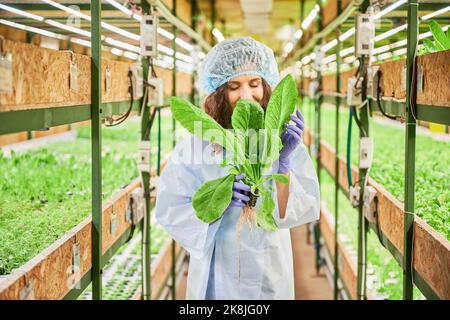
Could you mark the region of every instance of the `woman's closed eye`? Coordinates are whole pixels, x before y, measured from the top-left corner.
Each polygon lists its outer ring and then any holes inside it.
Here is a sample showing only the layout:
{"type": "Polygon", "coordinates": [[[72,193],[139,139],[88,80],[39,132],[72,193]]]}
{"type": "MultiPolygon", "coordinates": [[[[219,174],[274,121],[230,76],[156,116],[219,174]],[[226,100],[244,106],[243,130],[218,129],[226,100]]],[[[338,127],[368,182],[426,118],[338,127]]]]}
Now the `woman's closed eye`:
{"type": "Polygon", "coordinates": [[[239,85],[237,84],[229,84],[228,87],[229,90],[233,91],[239,89],[239,85]]]}
{"type": "Polygon", "coordinates": [[[255,80],[254,80],[250,82],[250,87],[255,88],[259,87],[261,84],[261,80],[259,79],[255,80]]]}

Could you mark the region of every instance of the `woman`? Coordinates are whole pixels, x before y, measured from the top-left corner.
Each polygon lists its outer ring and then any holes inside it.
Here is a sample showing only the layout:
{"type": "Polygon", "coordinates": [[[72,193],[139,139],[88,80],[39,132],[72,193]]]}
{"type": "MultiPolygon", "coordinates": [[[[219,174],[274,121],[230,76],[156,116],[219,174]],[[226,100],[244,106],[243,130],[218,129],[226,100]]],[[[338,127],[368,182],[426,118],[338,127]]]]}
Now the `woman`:
{"type": "MultiPolygon", "coordinates": [[[[304,127],[300,111],[291,116],[293,124],[287,125],[282,135],[283,144],[279,159],[272,167],[272,172],[286,174],[289,178],[289,185],[275,182],[276,187],[272,195],[275,203],[274,219],[279,229],[275,232],[268,232],[261,228],[252,228],[245,224],[240,228],[239,238],[236,231],[242,209],[249,199],[248,194],[250,187],[242,182],[243,174],[236,176],[232,201],[221,217],[209,225],[198,219],[192,206],[192,196],[204,182],[225,176],[229,168],[219,165],[226,152],[215,145],[191,135],[178,143],[160,178],[156,204],[156,218],[177,242],[190,253],[187,292],[186,299],[294,299],[293,262],[289,229],[319,219],[319,187],[313,164],[300,138],[304,127]]],[[[232,111],[239,99],[257,100],[266,109],[272,90],[279,80],[278,69],[272,50],[251,38],[246,37],[222,41],[210,50],[205,59],[200,75],[200,85],[208,95],[205,102],[205,111],[224,127],[229,129],[232,111]]]]}

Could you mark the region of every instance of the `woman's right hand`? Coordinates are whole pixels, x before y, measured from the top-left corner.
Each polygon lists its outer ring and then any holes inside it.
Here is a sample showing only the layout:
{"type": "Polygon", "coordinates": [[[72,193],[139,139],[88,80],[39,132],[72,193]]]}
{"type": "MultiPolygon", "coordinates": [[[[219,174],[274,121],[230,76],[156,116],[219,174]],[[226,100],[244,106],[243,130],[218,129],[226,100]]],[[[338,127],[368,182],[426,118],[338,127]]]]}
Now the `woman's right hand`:
{"type": "Polygon", "coordinates": [[[233,185],[233,194],[232,199],[228,207],[228,208],[232,207],[236,207],[243,208],[250,199],[248,195],[248,192],[250,192],[250,186],[242,182],[240,182],[246,174],[240,174],[235,176],[235,181],[233,185]]]}

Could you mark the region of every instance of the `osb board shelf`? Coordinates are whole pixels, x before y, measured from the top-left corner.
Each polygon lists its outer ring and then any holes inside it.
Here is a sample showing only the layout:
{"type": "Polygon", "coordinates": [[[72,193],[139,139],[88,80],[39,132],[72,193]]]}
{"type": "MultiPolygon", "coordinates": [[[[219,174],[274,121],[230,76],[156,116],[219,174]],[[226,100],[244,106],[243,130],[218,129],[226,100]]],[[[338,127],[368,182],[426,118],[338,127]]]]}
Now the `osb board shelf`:
{"type": "Polygon", "coordinates": [[[15,133],[3,135],[0,135],[0,147],[20,142],[27,140],[28,134],[27,136],[27,132],[18,132],[20,133],[15,133]]]}
{"type": "MultiPolygon", "coordinates": [[[[91,240],[92,217],[90,216],[83,221],[52,244],[46,249],[10,275],[0,284],[0,300],[17,300],[22,298],[21,294],[30,282],[32,284],[32,293],[26,299],[62,299],[91,268],[92,257],[91,250],[92,245],[91,240]],[[76,243],[80,246],[80,264],[79,272],[72,273],[73,258],[73,248],[76,243]]],[[[131,225],[125,218],[127,204],[133,190],[141,186],[139,177],[102,205],[102,253],[104,254],[114,243],[131,225]],[[112,235],[110,226],[111,218],[113,212],[117,214],[116,225],[116,231],[112,235]]],[[[151,174],[156,176],[156,168],[151,174]]]]}
{"type": "MultiPolygon", "coordinates": [[[[43,48],[30,44],[4,40],[4,51],[13,55],[13,73],[12,94],[4,93],[0,94],[0,112],[67,106],[91,104],[91,57],[66,51],[61,51],[43,48]],[[70,68],[71,62],[77,65],[77,90],[70,87],[70,68]]],[[[102,59],[101,73],[102,77],[102,103],[130,100],[131,97],[128,92],[128,71],[133,63],[112,60],[102,59]],[[109,85],[106,89],[106,70],[110,72],[109,85]]],[[[191,75],[178,72],[177,77],[177,94],[185,94],[190,93],[191,85],[191,75]]],[[[165,95],[171,95],[172,78],[172,70],[155,68],[164,80],[165,95]]]]}
{"type": "MultiPolygon", "coordinates": [[[[450,81],[450,50],[426,54],[417,58],[417,64],[422,66],[423,70],[423,91],[418,90],[417,95],[417,104],[450,107],[450,89],[449,85],[450,81]]],[[[380,86],[381,88],[381,96],[387,98],[394,98],[401,101],[406,99],[406,92],[402,85],[402,76],[405,60],[390,61],[379,64],[381,72],[380,86]]],[[[326,93],[336,93],[336,74],[330,74],[323,77],[323,91],[326,93]]],[[[341,88],[340,93],[346,94],[348,79],[355,74],[355,70],[350,70],[340,74],[341,80],[341,88]]],[[[304,86],[303,90],[308,90],[304,86]]]]}
{"type": "MultiPolygon", "coordinates": [[[[172,239],[168,238],[152,264],[151,283],[151,300],[163,299],[161,296],[165,288],[167,288],[167,282],[170,278],[171,274],[172,252],[172,239]]],[[[186,258],[187,252],[176,242],[175,247],[176,261],[177,265],[186,258]]],[[[142,291],[139,287],[131,299],[132,300],[141,300],[142,291]]],[[[181,269],[176,271],[176,279],[179,279],[184,276],[184,271],[182,267],[181,269]]],[[[177,283],[177,293],[179,288],[181,283],[177,283]]]]}
{"type": "MultiPolygon", "coordinates": [[[[418,216],[415,216],[414,221],[413,260],[413,266],[423,279],[441,299],[450,299],[450,256],[450,242],[418,216]]],[[[404,215],[403,204],[377,183],[373,179],[369,178],[368,185],[374,187],[377,192],[378,199],[379,225],[381,231],[395,247],[402,256],[403,252],[403,235],[404,215]]],[[[321,141],[321,162],[325,169],[334,177],[337,177],[334,166],[335,150],[328,143],[321,141]]],[[[347,171],[346,160],[343,156],[339,156],[339,165],[338,180],[341,187],[348,192],[347,171]]],[[[358,168],[352,164],[352,175],[353,181],[358,181],[358,168]]],[[[308,133],[309,138],[305,142],[313,142],[313,133],[308,133]]]]}
{"type": "MultiPolygon", "coordinates": [[[[338,1],[328,1],[326,5],[323,9],[323,18],[322,16],[323,21],[323,25],[326,26],[331,22],[338,16],[337,11],[337,7],[338,1]]],[[[351,1],[352,0],[342,0],[341,3],[341,7],[342,11],[344,10],[351,1]]]]}
{"type": "MultiPolygon", "coordinates": [[[[172,248],[174,241],[169,237],[165,242],[154,262],[154,266],[151,271],[151,283],[152,299],[157,299],[159,294],[163,289],[166,284],[166,282],[171,273],[172,261],[172,248]]],[[[182,247],[175,241],[175,256],[178,257],[182,249],[182,247]]]]}
{"type": "MultiPolygon", "coordinates": [[[[29,140],[27,132],[20,132],[16,133],[8,134],[4,135],[0,135],[0,147],[17,143],[29,140]]],[[[62,125],[60,126],[52,127],[48,130],[42,131],[32,131],[31,135],[32,139],[41,138],[47,136],[49,136],[68,131],[70,130],[70,125],[62,125]]]]}
{"type": "MultiPolygon", "coordinates": [[[[338,239],[338,265],[340,278],[344,282],[349,294],[352,299],[357,300],[357,262],[341,239],[338,239]]],[[[321,203],[321,212],[320,227],[325,243],[332,258],[334,258],[335,234],[335,223],[334,218],[330,212],[329,212],[324,203],[321,203]]],[[[371,292],[367,292],[367,297],[369,300],[373,299],[373,295],[371,292]]]]}

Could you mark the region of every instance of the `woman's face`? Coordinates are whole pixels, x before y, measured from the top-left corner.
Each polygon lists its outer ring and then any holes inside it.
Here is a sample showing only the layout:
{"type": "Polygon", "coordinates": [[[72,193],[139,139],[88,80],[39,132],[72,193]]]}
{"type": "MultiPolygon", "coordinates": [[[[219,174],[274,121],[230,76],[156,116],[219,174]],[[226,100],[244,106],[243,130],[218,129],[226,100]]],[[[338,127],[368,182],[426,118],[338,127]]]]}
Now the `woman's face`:
{"type": "Polygon", "coordinates": [[[228,81],[227,84],[228,100],[233,110],[238,100],[241,99],[253,100],[261,103],[264,94],[262,81],[261,77],[254,75],[240,75],[228,81]]]}

